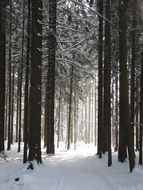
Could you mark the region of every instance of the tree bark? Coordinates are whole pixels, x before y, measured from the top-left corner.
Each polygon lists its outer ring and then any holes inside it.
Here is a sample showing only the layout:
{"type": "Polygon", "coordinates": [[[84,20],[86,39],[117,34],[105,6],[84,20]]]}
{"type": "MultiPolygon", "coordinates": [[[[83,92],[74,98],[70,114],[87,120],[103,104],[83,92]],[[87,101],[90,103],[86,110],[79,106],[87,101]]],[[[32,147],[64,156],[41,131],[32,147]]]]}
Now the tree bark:
{"type": "Polygon", "coordinates": [[[46,149],[47,154],[53,154],[55,153],[54,140],[54,118],[55,92],[55,68],[56,50],[56,20],[57,4],[57,0],[49,0],[49,29],[48,48],[48,67],[47,86],[47,90],[48,88],[47,97],[47,136],[47,151],[46,149]]]}
{"type": "Polygon", "coordinates": [[[129,104],[128,78],[127,65],[127,11],[127,0],[125,1],[119,0],[119,58],[120,78],[120,92],[119,96],[120,98],[119,109],[120,107],[119,116],[120,116],[119,123],[119,152],[118,157],[120,162],[124,162],[127,156],[126,148],[128,148],[129,162],[130,172],[132,171],[135,165],[134,156],[134,147],[133,147],[131,131],[130,126],[129,104]]]}
{"type": "Polygon", "coordinates": [[[4,150],[4,121],[5,105],[5,72],[6,56],[6,42],[5,25],[5,1],[0,1],[0,90],[1,88],[0,93],[0,152],[3,152],[4,150]]]}
{"type": "Polygon", "coordinates": [[[30,120],[30,128],[29,149],[29,155],[28,160],[31,161],[36,160],[38,164],[42,162],[41,153],[41,76],[42,70],[41,72],[42,64],[42,18],[43,20],[42,13],[43,8],[42,4],[42,0],[31,0],[32,15],[31,32],[31,63],[30,88],[30,98],[29,96],[30,104],[29,118],[30,120]]]}
{"type": "MultiPolygon", "coordinates": [[[[103,78],[102,74],[103,66],[103,59],[102,61],[103,57],[103,18],[99,16],[99,29],[98,33],[99,37],[98,56],[98,140],[97,149],[97,153],[100,159],[102,156],[102,138],[103,140],[102,131],[103,123],[102,119],[103,111],[102,112],[103,106],[103,90],[102,92],[103,85],[103,81],[102,77],[103,78]]],[[[98,6],[98,12],[101,14],[99,15],[103,15],[103,0],[98,0],[97,8],[98,6]]]]}

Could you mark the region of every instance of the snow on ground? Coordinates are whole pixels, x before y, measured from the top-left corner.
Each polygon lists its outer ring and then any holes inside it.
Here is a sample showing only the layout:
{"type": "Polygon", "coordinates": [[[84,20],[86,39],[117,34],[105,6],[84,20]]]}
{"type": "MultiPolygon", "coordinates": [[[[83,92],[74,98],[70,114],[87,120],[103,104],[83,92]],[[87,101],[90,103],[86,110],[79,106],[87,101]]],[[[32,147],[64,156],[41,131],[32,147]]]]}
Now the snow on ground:
{"type": "Polygon", "coordinates": [[[128,163],[119,163],[117,160],[117,154],[113,153],[113,164],[111,168],[107,167],[107,158],[105,155],[103,159],[98,159],[95,153],[96,151],[94,147],[88,145],[83,147],[78,147],[77,150],[72,150],[68,151],[61,149],[56,150],[56,154],[53,156],[47,156],[46,153],[43,153],[43,161],[42,165],[38,166],[34,163],[35,169],[33,170],[27,170],[27,165],[22,165],[22,153],[17,153],[16,146],[12,147],[12,151],[7,152],[8,156],[6,160],[0,157],[0,190],[143,190],[143,167],[137,166],[133,173],[129,173],[128,163]]]}

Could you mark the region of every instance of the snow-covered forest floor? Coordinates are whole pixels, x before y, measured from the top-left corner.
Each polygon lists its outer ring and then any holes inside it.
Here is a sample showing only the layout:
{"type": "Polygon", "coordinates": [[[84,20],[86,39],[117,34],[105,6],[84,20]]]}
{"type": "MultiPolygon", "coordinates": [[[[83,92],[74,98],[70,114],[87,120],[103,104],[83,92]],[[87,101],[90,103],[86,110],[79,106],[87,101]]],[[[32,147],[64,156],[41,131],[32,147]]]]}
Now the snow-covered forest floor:
{"type": "Polygon", "coordinates": [[[71,150],[67,151],[61,148],[56,150],[56,154],[53,156],[47,156],[44,149],[43,152],[43,161],[42,165],[38,166],[34,164],[35,170],[28,170],[27,168],[28,164],[24,165],[22,163],[22,153],[17,153],[17,147],[16,143],[12,148],[12,151],[6,152],[7,158],[5,159],[1,157],[0,160],[0,190],[143,190],[143,168],[137,165],[133,173],[129,173],[128,163],[119,163],[117,160],[117,153],[113,153],[113,164],[111,168],[107,167],[107,159],[106,154],[102,159],[98,159],[96,155],[96,151],[94,147],[88,145],[83,147],[78,145],[77,150],[71,150]]]}

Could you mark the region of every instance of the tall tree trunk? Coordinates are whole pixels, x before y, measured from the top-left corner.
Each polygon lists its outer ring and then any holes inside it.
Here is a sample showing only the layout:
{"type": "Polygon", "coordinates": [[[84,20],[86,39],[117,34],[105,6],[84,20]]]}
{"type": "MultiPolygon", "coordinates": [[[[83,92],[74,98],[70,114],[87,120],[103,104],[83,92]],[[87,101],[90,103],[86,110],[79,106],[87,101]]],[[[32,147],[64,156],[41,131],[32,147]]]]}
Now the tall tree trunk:
{"type": "Polygon", "coordinates": [[[56,16],[57,4],[57,0],[49,0],[49,28],[48,49],[48,67],[47,86],[47,90],[48,88],[47,97],[47,122],[47,151],[46,149],[47,154],[53,154],[55,153],[54,140],[54,114],[55,96],[55,67],[56,49],[56,16]]]}
{"type": "MultiPolygon", "coordinates": [[[[4,129],[4,139],[7,140],[7,133],[8,133],[7,129],[7,125],[8,111],[8,88],[5,88],[5,122],[4,126],[5,124],[4,129]]],[[[6,79],[5,79],[7,82],[7,75],[6,73],[5,76],[6,79]]],[[[6,82],[5,81],[5,86],[7,86],[6,82]]]]}
{"type": "Polygon", "coordinates": [[[86,114],[88,114],[87,110],[88,102],[88,98],[86,95],[85,102],[85,142],[87,145],[88,141],[88,134],[87,136],[88,132],[88,115],[86,114]]]}
{"type": "Polygon", "coordinates": [[[62,107],[61,102],[61,88],[59,94],[58,108],[58,124],[57,137],[57,148],[59,148],[60,136],[61,120],[61,105],[62,107]]]}
{"type": "Polygon", "coordinates": [[[118,93],[119,95],[118,86],[118,72],[115,80],[115,82],[116,88],[115,86],[116,96],[116,101],[115,99],[116,103],[115,112],[116,113],[115,120],[115,140],[116,138],[115,143],[115,151],[119,150],[118,149],[118,93]]]}
{"type": "Polygon", "coordinates": [[[68,122],[67,137],[67,149],[68,151],[70,149],[70,145],[71,141],[70,142],[71,138],[71,126],[72,112],[72,107],[73,93],[73,75],[74,69],[72,64],[71,71],[70,86],[69,102],[69,115],[68,122]]]}
{"type": "Polygon", "coordinates": [[[135,110],[136,118],[136,126],[135,124],[136,128],[136,151],[140,150],[139,149],[139,95],[140,97],[139,92],[139,79],[137,75],[136,80],[136,110],[135,108],[136,112],[135,110]]]}
{"type": "Polygon", "coordinates": [[[20,82],[19,87],[19,92],[20,90],[19,95],[19,105],[20,103],[19,108],[19,135],[18,148],[18,152],[20,152],[21,140],[21,136],[22,120],[22,91],[23,77],[23,73],[24,57],[24,47],[25,31],[25,0],[23,0],[23,15],[22,30],[22,43],[21,58],[20,71],[20,75],[19,84],[20,82]]]}
{"type": "MultiPolygon", "coordinates": [[[[109,22],[105,21],[105,36],[104,59],[104,65],[106,73],[106,77],[103,79],[107,81],[106,84],[104,83],[106,86],[106,88],[104,85],[104,94],[105,100],[104,98],[105,112],[104,117],[104,122],[107,121],[104,124],[104,129],[106,124],[107,128],[107,138],[104,139],[106,140],[105,144],[105,146],[107,142],[108,158],[108,166],[111,166],[112,164],[111,144],[111,89],[110,91],[111,85],[111,26],[109,22]],[[105,117],[106,114],[107,117],[105,117]]],[[[105,15],[108,20],[111,20],[110,10],[111,2],[110,0],[106,0],[106,5],[105,7],[106,11],[105,15]]],[[[105,152],[106,150],[106,145],[104,150],[105,152]]],[[[105,138],[106,134],[106,132],[104,135],[105,138]]]]}
{"type": "MultiPolygon", "coordinates": [[[[9,75],[8,79],[9,83],[8,82],[9,90],[9,99],[8,104],[9,102],[8,111],[8,137],[7,146],[7,150],[10,150],[11,146],[10,147],[11,143],[11,64],[12,60],[11,56],[12,52],[11,54],[12,48],[12,19],[10,16],[10,20],[9,31],[10,31],[9,36],[9,55],[8,70],[8,77],[9,75]]],[[[12,1],[10,1],[10,10],[8,11],[12,12],[12,1]]]]}
{"type": "Polygon", "coordinates": [[[91,97],[92,97],[91,100],[92,98],[91,105],[91,124],[92,122],[91,129],[91,143],[93,143],[94,139],[94,118],[95,120],[94,115],[94,104],[95,106],[94,101],[94,91],[92,86],[91,97]]]}
{"type": "Polygon", "coordinates": [[[11,143],[13,143],[13,136],[14,122],[14,90],[15,84],[14,86],[15,82],[15,67],[13,64],[12,73],[12,90],[11,94],[12,92],[11,96],[12,94],[11,107],[11,143]]]}
{"type": "Polygon", "coordinates": [[[136,55],[136,25],[137,27],[136,18],[136,8],[137,0],[134,0],[133,3],[133,14],[132,29],[132,34],[131,32],[132,40],[132,53],[131,68],[131,98],[130,102],[131,108],[130,125],[132,133],[132,137],[133,145],[134,147],[134,128],[135,124],[134,126],[135,110],[135,71],[136,55]]]}
{"type": "Polygon", "coordinates": [[[19,119],[19,71],[20,73],[19,69],[19,65],[18,67],[18,73],[17,86],[17,100],[16,107],[17,105],[16,112],[16,140],[14,141],[18,142],[18,133],[19,119]]]}
{"type": "Polygon", "coordinates": [[[26,58],[25,73],[25,86],[24,103],[24,150],[23,159],[23,163],[26,163],[27,161],[27,150],[28,142],[29,138],[28,140],[29,134],[28,136],[29,122],[29,93],[29,68],[30,64],[29,66],[30,52],[30,33],[31,29],[30,31],[31,21],[30,23],[31,13],[30,8],[31,2],[32,1],[28,0],[28,14],[27,31],[27,54],[26,58]]]}
{"type": "Polygon", "coordinates": [[[48,90],[46,85],[46,89],[45,92],[46,90],[45,95],[45,111],[44,116],[45,114],[44,121],[45,121],[44,124],[44,147],[46,147],[48,142],[48,138],[47,140],[48,136],[48,132],[47,134],[48,130],[47,119],[47,108],[48,94],[48,90]]]}
{"type": "Polygon", "coordinates": [[[30,85],[31,83],[30,89],[30,93],[29,98],[30,102],[30,110],[29,114],[30,124],[30,128],[29,149],[29,155],[28,160],[31,161],[36,160],[38,164],[42,162],[41,153],[41,76],[42,70],[41,72],[42,64],[42,18],[43,20],[42,13],[43,8],[42,4],[42,0],[31,0],[32,15],[31,32],[31,68],[30,85]]]}
{"type": "Polygon", "coordinates": [[[142,145],[143,131],[143,44],[142,46],[142,54],[141,67],[140,82],[140,128],[139,143],[139,164],[142,165],[142,153],[143,153],[142,149],[142,145]]]}
{"type": "MultiPolygon", "coordinates": [[[[100,159],[102,156],[102,139],[103,139],[102,132],[102,128],[103,126],[102,127],[103,121],[102,123],[102,118],[103,100],[102,102],[103,96],[103,90],[102,92],[103,84],[102,74],[103,66],[103,60],[102,62],[103,56],[103,18],[99,16],[99,29],[98,33],[99,37],[98,56],[98,140],[97,149],[97,153],[100,159]]],[[[97,4],[98,10],[98,12],[101,14],[99,15],[103,15],[103,0],[98,0],[97,4]]]]}
{"type": "Polygon", "coordinates": [[[88,144],[90,144],[91,140],[91,85],[89,88],[88,101],[88,132],[87,130],[88,136],[88,144]]]}
{"type": "Polygon", "coordinates": [[[128,81],[127,62],[127,16],[127,12],[126,14],[127,8],[127,0],[123,2],[122,0],[119,0],[119,58],[120,78],[120,101],[119,105],[120,109],[119,113],[120,117],[119,124],[120,128],[119,129],[119,153],[118,155],[119,161],[124,162],[127,156],[126,147],[128,148],[129,161],[130,173],[133,169],[135,164],[134,157],[134,147],[133,147],[131,131],[130,126],[129,104],[129,100],[128,81]]]}
{"type": "Polygon", "coordinates": [[[77,128],[77,120],[78,106],[78,100],[76,96],[76,92],[74,95],[74,149],[76,149],[77,137],[77,131],[78,133],[77,128]]]}
{"type": "Polygon", "coordinates": [[[5,71],[6,57],[5,52],[6,54],[6,42],[5,25],[5,1],[0,1],[0,152],[3,152],[4,150],[4,121],[5,105],[5,71]]]}
{"type": "MultiPolygon", "coordinates": [[[[94,103],[95,107],[94,110],[95,108],[95,113],[94,126],[94,131],[95,129],[94,135],[95,141],[94,139],[95,143],[95,147],[97,143],[97,141],[96,143],[97,139],[97,131],[96,133],[97,129],[96,123],[97,119],[97,105],[96,96],[97,98],[96,92],[97,94],[96,89],[96,80],[95,83],[95,102],[94,103]]],[[[95,77],[96,79],[96,76],[95,77]]]]}

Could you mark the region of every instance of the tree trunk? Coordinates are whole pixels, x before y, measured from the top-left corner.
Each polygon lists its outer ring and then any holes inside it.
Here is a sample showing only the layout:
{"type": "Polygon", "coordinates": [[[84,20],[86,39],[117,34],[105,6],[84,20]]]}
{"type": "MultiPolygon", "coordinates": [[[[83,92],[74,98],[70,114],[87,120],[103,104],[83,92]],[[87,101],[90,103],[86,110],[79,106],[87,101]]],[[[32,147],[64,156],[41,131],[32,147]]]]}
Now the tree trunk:
{"type": "Polygon", "coordinates": [[[130,124],[132,134],[133,148],[134,146],[134,129],[135,123],[134,125],[135,111],[135,72],[136,56],[136,29],[137,25],[136,20],[136,8],[137,0],[134,0],[133,3],[133,14],[132,29],[131,38],[132,36],[132,53],[131,68],[131,96],[130,94],[131,98],[130,103],[131,109],[130,124]]]}
{"type": "Polygon", "coordinates": [[[140,150],[139,149],[139,95],[140,97],[139,92],[139,79],[137,75],[136,80],[136,110],[135,108],[136,112],[135,110],[136,114],[135,112],[136,116],[136,126],[135,124],[136,128],[136,151],[140,150]]]}
{"type": "Polygon", "coordinates": [[[18,66],[18,73],[17,86],[17,100],[16,107],[17,105],[16,112],[16,140],[14,141],[18,142],[18,133],[19,119],[19,71],[20,73],[19,68],[18,66]]]}
{"type": "Polygon", "coordinates": [[[24,150],[23,159],[23,163],[26,163],[27,161],[27,149],[29,138],[27,137],[29,137],[28,133],[29,127],[29,105],[28,107],[29,103],[29,68],[30,64],[29,66],[30,52],[30,37],[31,21],[30,23],[31,14],[30,10],[31,4],[30,0],[28,0],[28,14],[27,31],[27,53],[25,69],[25,87],[24,104],[24,150]]]}
{"type": "Polygon", "coordinates": [[[91,86],[89,87],[88,100],[88,132],[87,130],[88,136],[88,144],[90,144],[91,140],[91,86]]]}
{"type": "Polygon", "coordinates": [[[115,121],[115,140],[116,138],[115,143],[115,151],[119,150],[118,149],[118,112],[119,114],[118,109],[118,93],[119,95],[118,86],[118,72],[115,80],[117,81],[115,81],[116,85],[115,83],[116,87],[115,86],[116,90],[116,98],[115,102],[116,100],[116,104],[115,111],[116,115],[115,118],[116,116],[115,121]]]}
{"type": "Polygon", "coordinates": [[[85,102],[85,144],[89,143],[88,142],[88,115],[86,114],[88,114],[87,110],[88,102],[88,98],[86,95],[85,102]]]}
{"type": "Polygon", "coordinates": [[[58,124],[57,137],[57,148],[59,148],[60,139],[60,135],[61,121],[61,105],[62,107],[61,102],[61,88],[59,93],[59,97],[58,108],[59,106],[58,113],[58,124]]]}
{"type": "MultiPolygon", "coordinates": [[[[8,111],[8,137],[7,146],[7,150],[10,150],[11,146],[11,63],[12,59],[11,56],[12,46],[11,48],[12,44],[12,19],[10,16],[10,20],[9,31],[10,31],[9,36],[9,55],[8,70],[8,81],[9,81],[8,85],[9,93],[9,99],[8,104],[9,102],[8,111]]],[[[10,1],[10,10],[8,11],[12,12],[12,1],[10,1]]]]}
{"type": "Polygon", "coordinates": [[[22,91],[23,77],[23,73],[24,57],[24,47],[25,31],[25,0],[23,0],[23,15],[22,30],[22,45],[21,58],[20,71],[19,86],[19,105],[20,103],[19,108],[19,135],[18,148],[18,152],[20,152],[21,140],[21,136],[22,120],[22,91]]]}
{"type": "Polygon", "coordinates": [[[119,153],[118,155],[119,161],[124,162],[127,156],[126,147],[128,148],[129,159],[130,173],[133,169],[135,164],[134,157],[134,147],[133,147],[131,131],[130,126],[129,105],[129,101],[128,82],[127,61],[127,36],[126,38],[127,32],[127,12],[126,14],[127,8],[127,0],[123,2],[122,0],[119,0],[119,58],[120,78],[120,92],[119,97],[120,95],[120,101],[119,105],[120,109],[119,113],[120,117],[119,124],[119,153]]]}
{"type": "MultiPolygon", "coordinates": [[[[103,58],[103,18],[99,16],[99,29],[98,33],[99,37],[98,56],[98,140],[97,149],[97,153],[100,159],[102,156],[102,138],[103,140],[102,131],[102,127],[103,121],[102,123],[102,118],[103,110],[102,112],[103,106],[103,100],[102,102],[103,96],[103,90],[102,92],[103,84],[102,74],[103,66],[103,60],[102,62],[103,58]]],[[[97,3],[98,11],[101,14],[99,15],[103,15],[103,0],[98,0],[98,5],[97,3]]]]}
{"type": "MultiPolygon", "coordinates": [[[[112,164],[112,160],[111,145],[111,89],[110,91],[111,87],[111,26],[109,22],[105,21],[105,42],[104,53],[104,65],[106,72],[106,77],[103,79],[106,80],[106,84],[104,83],[107,86],[105,87],[104,85],[104,98],[105,96],[104,103],[105,107],[104,122],[106,121],[106,123],[104,123],[104,129],[106,124],[107,127],[107,138],[105,132],[104,137],[107,142],[105,142],[105,146],[106,145],[103,150],[106,151],[106,147],[107,145],[108,155],[108,164],[109,168],[112,164]],[[105,113],[106,115],[108,117],[105,117],[105,113]]],[[[105,9],[106,9],[105,14],[107,19],[110,20],[111,20],[110,10],[111,2],[110,0],[106,0],[106,4],[105,9]]],[[[106,130],[105,131],[106,133],[106,130]]]]}
{"type": "Polygon", "coordinates": [[[140,128],[139,143],[139,164],[142,165],[142,143],[143,133],[142,135],[143,131],[143,44],[142,47],[142,54],[141,67],[140,82],[140,128]]]}
{"type": "Polygon", "coordinates": [[[31,66],[30,85],[31,83],[30,89],[30,93],[29,98],[30,102],[29,120],[30,118],[30,128],[29,149],[29,155],[28,160],[31,161],[36,160],[38,164],[42,162],[41,153],[41,76],[42,70],[41,72],[42,64],[42,18],[43,20],[42,13],[43,8],[42,4],[42,0],[32,0],[31,3],[32,13],[31,34],[31,66]]]}
{"type": "Polygon", "coordinates": [[[12,95],[11,93],[12,97],[12,98],[11,102],[12,100],[11,105],[11,143],[13,143],[13,135],[14,123],[13,119],[14,121],[14,90],[15,84],[14,86],[15,82],[15,67],[13,64],[12,75],[12,93],[11,91],[12,95]]]}
{"type": "Polygon", "coordinates": [[[47,86],[47,90],[48,88],[47,97],[47,122],[47,151],[46,149],[47,154],[53,154],[55,153],[54,140],[54,114],[55,96],[55,67],[56,49],[56,16],[57,4],[57,0],[49,0],[49,29],[48,48],[48,67],[47,86]]]}
{"type": "Polygon", "coordinates": [[[4,150],[4,121],[5,105],[5,71],[6,57],[5,52],[6,54],[6,42],[5,25],[5,1],[0,1],[0,152],[3,152],[4,150]]]}
{"type": "Polygon", "coordinates": [[[71,133],[71,126],[72,112],[72,106],[73,92],[73,73],[74,69],[72,65],[71,69],[71,73],[70,86],[69,102],[69,117],[68,122],[67,137],[67,150],[71,149],[70,148],[71,133]]]}

